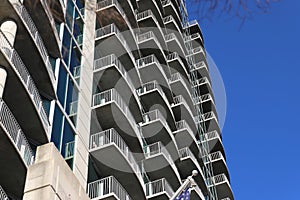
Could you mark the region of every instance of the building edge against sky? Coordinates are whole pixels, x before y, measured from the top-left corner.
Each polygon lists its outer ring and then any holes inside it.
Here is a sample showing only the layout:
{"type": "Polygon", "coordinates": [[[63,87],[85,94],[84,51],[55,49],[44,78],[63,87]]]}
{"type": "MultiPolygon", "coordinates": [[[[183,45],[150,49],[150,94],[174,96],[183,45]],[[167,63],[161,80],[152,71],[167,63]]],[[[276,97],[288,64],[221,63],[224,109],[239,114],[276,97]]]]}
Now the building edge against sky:
{"type": "Polygon", "coordinates": [[[212,199],[217,200],[234,199],[230,184],[230,179],[214,99],[201,29],[196,21],[189,22],[184,0],[103,0],[99,1],[67,0],[46,1],[38,0],[4,0],[0,7],[0,159],[0,199],[22,199],[29,166],[35,166],[35,154],[38,146],[53,142],[87,194],[92,199],[170,199],[194,168],[200,173],[195,179],[197,186],[191,189],[191,199],[212,199]]]}

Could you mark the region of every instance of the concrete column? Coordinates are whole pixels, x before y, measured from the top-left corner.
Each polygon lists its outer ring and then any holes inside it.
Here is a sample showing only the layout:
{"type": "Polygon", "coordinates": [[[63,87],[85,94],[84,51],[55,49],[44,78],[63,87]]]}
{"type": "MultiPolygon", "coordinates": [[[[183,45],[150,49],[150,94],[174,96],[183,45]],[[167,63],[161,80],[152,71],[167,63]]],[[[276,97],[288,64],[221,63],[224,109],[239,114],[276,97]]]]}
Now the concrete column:
{"type": "Polygon", "coordinates": [[[7,75],[7,73],[4,67],[0,66],[0,98],[3,98],[4,89],[6,81],[7,75]]]}
{"type": "Polygon", "coordinates": [[[1,30],[4,34],[12,46],[14,45],[14,43],[16,35],[17,29],[17,25],[14,21],[10,20],[3,22],[0,27],[1,30]]]}

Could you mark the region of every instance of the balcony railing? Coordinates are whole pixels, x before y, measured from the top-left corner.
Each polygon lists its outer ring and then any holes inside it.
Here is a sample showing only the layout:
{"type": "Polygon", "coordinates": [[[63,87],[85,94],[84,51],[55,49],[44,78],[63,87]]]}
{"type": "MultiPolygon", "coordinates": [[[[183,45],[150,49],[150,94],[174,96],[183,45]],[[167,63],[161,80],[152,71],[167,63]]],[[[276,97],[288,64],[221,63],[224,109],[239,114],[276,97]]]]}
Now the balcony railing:
{"type": "Polygon", "coordinates": [[[150,82],[148,82],[142,85],[140,89],[137,90],[138,94],[141,95],[146,94],[144,93],[155,91],[153,90],[158,90],[158,91],[163,98],[167,99],[167,98],[164,92],[163,91],[163,90],[156,80],[150,82]]]}
{"type": "Polygon", "coordinates": [[[121,200],[131,200],[131,198],[127,192],[116,179],[112,176],[105,178],[88,184],[88,194],[91,199],[98,199],[105,196],[109,196],[110,194],[115,195],[121,200]]]}
{"type": "Polygon", "coordinates": [[[225,162],[225,160],[221,152],[220,151],[212,153],[205,157],[205,161],[206,163],[210,162],[214,162],[214,161],[223,159],[225,162]]]}
{"type": "Polygon", "coordinates": [[[194,65],[194,70],[198,70],[199,69],[204,68],[208,71],[206,64],[205,65],[204,61],[200,61],[202,62],[199,62],[195,64],[194,65]]]}
{"type": "Polygon", "coordinates": [[[199,115],[195,117],[194,116],[195,123],[201,123],[201,122],[213,119],[215,119],[217,122],[218,120],[216,116],[213,111],[210,112],[206,113],[201,115],[201,118],[199,115]]]}
{"type": "Polygon", "coordinates": [[[171,130],[166,120],[160,111],[156,109],[156,110],[151,111],[144,114],[143,115],[144,123],[148,123],[156,120],[160,120],[163,125],[167,130],[170,134],[171,132],[171,130]]]}
{"type": "Polygon", "coordinates": [[[161,50],[163,50],[160,44],[160,43],[155,35],[153,31],[148,31],[148,32],[137,35],[137,39],[138,43],[142,43],[147,41],[148,40],[153,39],[157,45],[158,45],[161,50]]]}
{"type": "Polygon", "coordinates": [[[49,58],[47,51],[43,42],[34,23],[31,18],[26,9],[22,4],[21,2],[13,0],[10,0],[11,3],[17,12],[20,17],[23,21],[25,25],[28,29],[32,38],[34,41],[40,53],[45,64],[49,75],[53,85],[55,84],[55,78],[49,58]]]}
{"type": "Polygon", "coordinates": [[[145,184],[146,190],[146,196],[149,197],[156,195],[160,193],[164,193],[165,192],[169,197],[169,198],[173,196],[174,192],[173,190],[165,178],[163,178],[161,179],[147,183],[145,184]]]}
{"type": "Polygon", "coordinates": [[[9,200],[9,199],[5,192],[1,186],[0,184],[0,200],[9,200]]]}
{"type": "Polygon", "coordinates": [[[188,124],[185,120],[181,120],[181,121],[176,122],[176,125],[177,131],[184,129],[185,129],[189,130],[187,131],[193,134],[193,132],[189,125],[188,124]]]}
{"type": "Polygon", "coordinates": [[[106,56],[102,58],[98,59],[94,61],[94,70],[96,71],[104,67],[111,66],[111,65],[115,65],[122,75],[123,77],[127,82],[129,86],[133,93],[134,91],[135,93],[135,88],[127,72],[122,64],[118,58],[115,54],[111,54],[111,55],[106,56]]]}
{"type": "Polygon", "coordinates": [[[65,159],[70,159],[74,157],[75,145],[75,141],[71,141],[71,142],[66,143],[65,152],[65,159]]]}
{"type": "Polygon", "coordinates": [[[165,156],[165,157],[171,165],[174,165],[174,163],[171,157],[171,156],[165,147],[161,142],[157,142],[152,144],[151,144],[147,146],[146,145],[144,149],[145,157],[147,158],[158,155],[159,154],[161,154],[165,156]]]}
{"type": "Polygon", "coordinates": [[[229,185],[229,182],[226,175],[224,174],[221,174],[217,175],[209,179],[211,180],[208,181],[209,183],[208,187],[209,186],[218,185],[224,183],[226,183],[226,181],[229,185]]]}
{"type": "Polygon", "coordinates": [[[118,92],[114,88],[109,90],[93,95],[93,106],[100,106],[109,103],[115,102],[120,108],[128,119],[131,124],[131,125],[135,131],[137,136],[140,141],[142,140],[141,137],[140,132],[138,128],[135,120],[127,105],[122,98],[118,92]]]}
{"type": "Polygon", "coordinates": [[[115,144],[119,149],[127,160],[128,162],[131,166],[136,175],[141,179],[139,180],[143,180],[143,177],[138,164],[137,163],[132,153],[129,148],[125,142],[115,129],[112,128],[95,134],[91,135],[90,144],[90,150],[103,147],[103,146],[111,144],[115,144]]]}
{"type": "Polygon", "coordinates": [[[10,138],[14,143],[25,163],[28,166],[32,164],[34,160],[34,155],[28,142],[16,119],[15,118],[8,107],[2,99],[0,99],[0,123],[1,123],[3,127],[9,135],[10,138]]]}
{"type": "Polygon", "coordinates": [[[205,134],[201,136],[201,141],[199,142],[204,142],[212,140],[217,139],[221,141],[221,140],[220,136],[216,130],[213,130],[213,131],[206,133],[205,134]]]}
{"type": "Polygon", "coordinates": [[[201,48],[203,47],[196,47],[196,48],[189,50],[188,51],[187,55],[190,56],[201,52],[204,53],[203,49],[201,48]]]}
{"type": "Polygon", "coordinates": [[[201,35],[200,37],[200,33],[194,33],[190,35],[189,34],[186,38],[185,36],[185,42],[187,42],[193,40],[197,38],[200,38],[202,41],[201,35]]]}
{"type": "Polygon", "coordinates": [[[0,48],[7,58],[13,65],[12,67],[14,68],[17,74],[18,74],[29,93],[34,105],[36,108],[41,118],[42,122],[42,123],[49,138],[50,138],[50,134],[49,123],[48,118],[44,109],[41,98],[37,89],[26,67],[17,52],[10,44],[5,36],[1,30],[0,31],[0,48]]]}
{"type": "Polygon", "coordinates": [[[157,59],[155,55],[153,54],[148,56],[147,56],[140,59],[136,60],[136,64],[138,68],[141,68],[147,65],[149,65],[153,63],[154,63],[158,66],[161,66],[159,61],[157,59]]]}
{"type": "Polygon", "coordinates": [[[198,79],[192,82],[192,86],[195,86],[205,84],[209,84],[210,86],[210,83],[207,77],[202,77],[204,78],[198,79]]]}
{"type": "MultiPolygon", "coordinates": [[[[189,148],[190,147],[186,147],[179,150],[179,155],[181,159],[187,158],[190,157],[193,162],[197,165],[198,165],[198,163],[197,159],[194,155],[189,148]]],[[[201,169],[200,166],[199,169],[201,169]]]]}
{"type": "Polygon", "coordinates": [[[210,93],[206,94],[205,94],[197,98],[194,98],[195,105],[196,104],[202,103],[208,101],[212,101],[214,104],[214,101],[210,93]]]}

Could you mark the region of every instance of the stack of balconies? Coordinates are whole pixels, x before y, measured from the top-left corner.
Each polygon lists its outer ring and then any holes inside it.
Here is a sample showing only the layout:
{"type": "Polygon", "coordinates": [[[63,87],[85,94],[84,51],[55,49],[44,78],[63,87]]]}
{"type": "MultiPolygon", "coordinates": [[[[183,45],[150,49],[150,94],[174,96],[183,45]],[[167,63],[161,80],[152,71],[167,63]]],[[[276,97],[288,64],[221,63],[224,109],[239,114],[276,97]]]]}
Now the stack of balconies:
{"type": "MultiPolygon", "coordinates": [[[[18,199],[22,199],[27,169],[34,161],[35,147],[49,142],[51,137],[51,127],[46,110],[43,105],[43,99],[53,100],[56,99],[55,89],[56,81],[50,60],[50,56],[56,58],[60,56],[59,39],[57,31],[55,27],[55,20],[49,6],[48,2],[40,1],[25,1],[5,0],[1,2],[0,13],[0,20],[2,23],[0,26],[0,51],[1,85],[0,108],[0,143],[1,148],[0,153],[1,162],[0,171],[0,184],[5,190],[9,196],[18,199]],[[37,6],[33,12],[33,5],[37,6]],[[12,172],[15,176],[10,176],[12,172]]],[[[1,187],[0,186],[0,199],[8,199],[1,187]]]]}
{"type": "MultiPolygon", "coordinates": [[[[219,184],[209,185],[213,182],[212,175],[209,180],[202,168],[209,164],[213,163],[213,168],[218,168],[217,172],[228,176],[228,172],[222,171],[226,166],[224,157],[208,154],[210,150],[218,150],[221,154],[225,153],[218,133],[215,138],[207,134],[199,135],[198,124],[203,123],[209,127],[212,117],[207,114],[215,111],[212,93],[208,71],[203,47],[195,45],[190,51],[185,44],[192,41],[202,41],[202,36],[196,34],[189,36],[182,34],[187,27],[183,27],[179,6],[182,2],[175,0],[142,0],[132,1],[110,0],[98,1],[96,10],[98,23],[95,37],[94,86],[93,91],[92,114],[96,117],[92,125],[90,141],[90,156],[96,172],[88,185],[88,193],[91,199],[169,199],[195,168],[200,173],[195,179],[197,186],[191,193],[194,199],[203,199],[211,194],[209,188],[219,184]],[[204,141],[210,144],[219,144],[208,150],[204,155],[202,145],[204,141]],[[195,105],[199,105],[205,108],[205,112],[199,118],[195,105]],[[192,80],[190,76],[192,73],[204,80],[192,80]],[[196,61],[192,69],[188,61],[191,57],[196,61]],[[132,11],[136,1],[138,5],[137,12],[132,11]],[[194,90],[200,90],[204,92],[195,95],[194,90]]],[[[217,124],[217,116],[212,114],[215,118],[217,124]]]]}

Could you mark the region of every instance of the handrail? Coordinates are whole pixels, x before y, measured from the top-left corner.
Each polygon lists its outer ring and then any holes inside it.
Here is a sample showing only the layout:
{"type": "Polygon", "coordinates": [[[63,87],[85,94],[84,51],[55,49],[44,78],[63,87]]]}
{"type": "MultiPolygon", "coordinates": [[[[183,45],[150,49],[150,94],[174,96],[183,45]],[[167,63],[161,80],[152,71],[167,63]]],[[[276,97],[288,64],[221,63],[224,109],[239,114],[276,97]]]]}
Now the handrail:
{"type": "Polygon", "coordinates": [[[174,165],[174,163],[172,159],[170,154],[162,143],[160,141],[146,146],[144,147],[144,151],[146,159],[159,154],[163,154],[170,164],[170,165],[174,165]]]}
{"type": "Polygon", "coordinates": [[[205,84],[209,84],[210,86],[210,83],[207,77],[203,77],[201,78],[196,80],[192,82],[192,86],[195,86],[205,84]]]}
{"type": "Polygon", "coordinates": [[[183,129],[187,129],[189,133],[190,132],[192,135],[193,133],[193,132],[189,125],[186,121],[187,120],[181,120],[177,122],[176,121],[176,125],[175,123],[177,130],[178,131],[183,129]]]}
{"type": "Polygon", "coordinates": [[[215,152],[214,152],[208,155],[205,159],[206,162],[211,162],[221,159],[225,160],[222,153],[219,151],[215,152]]]}
{"type": "Polygon", "coordinates": [[[48,118],[44,109],[41,98],[33,80],[32,79],[26,67],[17,52],[11,45],[2,31],[0,29],[0,48],[9,61],[13,64],[12,66],[17,74],[18,74],[21,80],[28,91],[33,102],[33,103],[37,110],[41,119],[43,126],[49,138],[50,131],[48,118]]]}
{"type": "Polygon", "coordinates": [[[147,197],[155,195],[159,193],[166,192],[169,197],[172,197],[174,193],[173,189],[171,187],[165,178],[163,178],[145,184],[146,190],[146,195],[147,197]]]}
{"type": "Polygon", "coordinates": [[[9,135],[10,139],[14,142],[15,146],[18,150],[26,165],[28,166],[32,164],[34,160],[34,155],[32,150],[26,138],[17,121],[8,107],[2,99],[0,99],[0,123],[9,135]]]}
{"type": "Polygon", "coordinates": [[[166,99],[166,96],[163,90],[156,80],[155,80],[148,82],[142,85],[140,89],[137,90],[138,94],[141,95],[145,94],[146,93],[154,90],[158,90],[158,91],[164,99],[165,97],[166,99]]]}
{"type": "Polygon", "coordinates": [[[215,176],[211,178],[211,182],[215,185],[217,185],[225,182],[229,183],[229,182],[226,175],[223,173],[224,174],[220,174],[215,176]]]}
{"type": "Polygon", "coordinates": [[[31,18],[26,9],[22,3],[18,1],[13,0],[9,0],[17,12],[20,17],[23,21],[25,26],[27,27],[32,38],[34,40],[37,47],[40,52],[40,56],[41,55],[44,62],[52,83],[54,86],[55,82],[55,77],[54,73],[52,69],[52,66],[49,59],[49,55],[48,54],[45,46],[34,23],[31,18]]]}
{"type": "Polygon", "coordinates": [[[205,55],[205,53],[202,47],[198,46],[200,47],[197,47],[193,49],[188,50],[187,56],[191,56],[198,53],[203,52],[205,55]]]}
{"type": "Polygon", "coordinates": [[[112,193],[116,195],[120,200],[130,200],[132,199],[127,192],[123,187],[113,176],[109,176],[100,180],[95,181],[88,184],[88,194],[91,199],[97,199],[100,197],[108,195],[112,193]]]}
{"type": "Polygon", "coordinates": [[[131,166],[135,172],[135,174],[141,179],[139,180],[143,180],[142,172],[141,171],[132,153],[126,143],[119,134],[114,128],[112,128],[107,130],[91,135],[90,144],[90,150],[96,149],[100,147],[100,148],[104,146],[112,143],[116,145],[122,153],[127,159],[128,162],[131,166]]]}
{"type": "Polygon", "coordinates": [[[2,188],[0,184],[0,200],[9,200],[9,199],[3,188],[2,188]]]}

